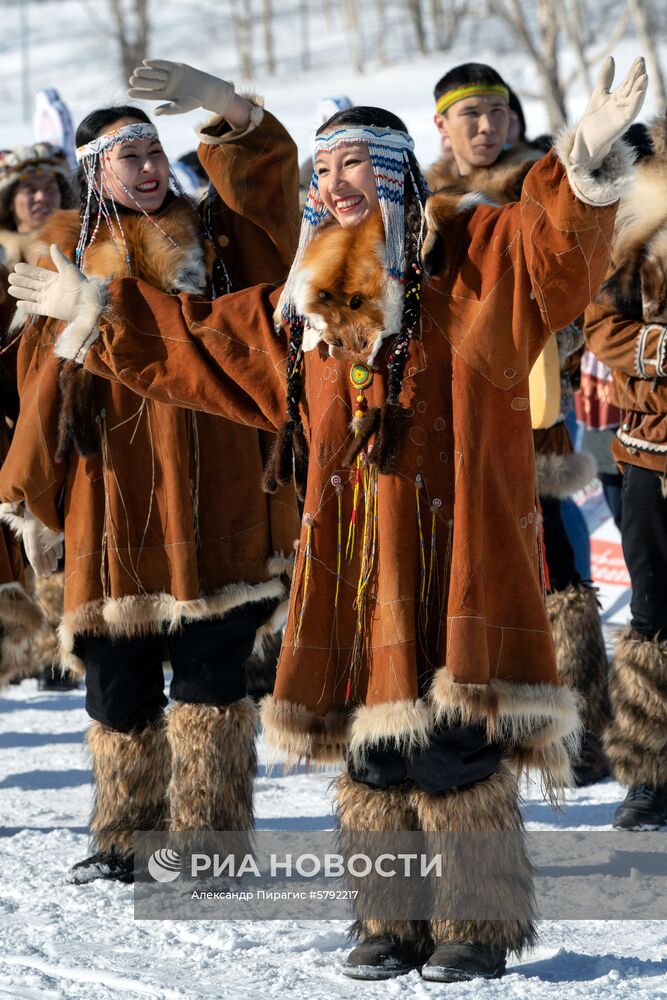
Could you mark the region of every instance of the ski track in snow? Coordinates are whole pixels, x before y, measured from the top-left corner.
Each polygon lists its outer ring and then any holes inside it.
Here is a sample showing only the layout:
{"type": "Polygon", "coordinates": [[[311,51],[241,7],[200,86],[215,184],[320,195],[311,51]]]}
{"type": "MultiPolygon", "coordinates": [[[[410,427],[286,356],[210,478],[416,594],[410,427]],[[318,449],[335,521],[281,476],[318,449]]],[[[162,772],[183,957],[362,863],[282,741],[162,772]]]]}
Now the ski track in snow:
{"type": "MultiPolygon", "coordinates": [[[[67,867],[85,856],[91,795],[90,776],[82,739],[86,726],[83,692],[38,693],[35,681],[26,681],[3,691],[0,700],[0,997],[36,1000],[140,1000],[190,1000],[196,998],[308,998],[453,997],[501,997],[522,1000],[629,998],[643,1000],[667,995],[667,923],[656,921],[588,921],[542,922],[540,944],[520,961],[513,961],[504,980],[447,986],[424,983],[417,973],[384,983],[353,983],[337,970],[349,947],[344,921],[134,921],[132,886],[102,883],[76,887],[63,882],[67,867]]],[[[285,774],[267,767],[264,746],[260,747],[261,769],[255,786],[258,829],[327,829],[333,825],[331,773],[285,774]]],[[[572,792],[567,810],[554,816],[535,786],[525,787],[525,819],[530,830],[564,828],[609,830],[613,810],[624,791],[609,780],[592,788],[572,792]]]]}

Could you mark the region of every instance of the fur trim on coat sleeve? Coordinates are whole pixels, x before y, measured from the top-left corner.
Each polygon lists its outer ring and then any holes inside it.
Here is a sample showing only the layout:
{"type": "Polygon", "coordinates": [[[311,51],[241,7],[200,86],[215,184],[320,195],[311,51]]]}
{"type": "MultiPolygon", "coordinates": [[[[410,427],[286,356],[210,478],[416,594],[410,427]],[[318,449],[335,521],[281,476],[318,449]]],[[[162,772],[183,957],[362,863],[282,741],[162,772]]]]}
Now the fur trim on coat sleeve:
{"type": "Polygon", "coordinates": [[[0,503],[0,523],[7,525],[18,539],[22,539],[25,524],[24,513],[25,507],[22,501],[0,503]]]}
{"type": "Polygon", "coordinates": [[[615,142],[599,169],[591,171],[571,163],[571,155],[576,129],[568,129],[559,135],[554,145],[554,149],[565,168],[571,189],[577,198],[587,204],[596,207],[604,207],[617,202],[634,173],[635,151],[620,139],[615,142]]]}
{"type": "Polygon", "coordinates": [[[99,336],[98,321],[107,304],[108,298],[108,281],[93,277],[82,287],[77,316],[67,324],[58,337],[54,346],[54,352],[58,357],[83,364],[89,348],[99,336]]]}
{"type": "Polygon", "coordinates": [[[221,127],[227,124],[226,119],[216,113],[210,119],[202,123],[195,129],[199,142],[209,145],[220,145],[235,142],[247,135],[260,125],[264,117],[264,111],[262,99],[254,95],[248,95],[242,94],[253,106],[250,113],[250,123],[243,129],[237,129],[229,128],[220,134],[221,127]]]}
{"type": "Polygon", "coordinates": [[[538,492],[540,496],[551,497],[562,499],[569,497],[586,488],[595,478],[597,470],[595,460],[591,453],[583,451],[566,454],[559,454],[553,453],[547,454],[537,453],[536,459],[538,492]]]}

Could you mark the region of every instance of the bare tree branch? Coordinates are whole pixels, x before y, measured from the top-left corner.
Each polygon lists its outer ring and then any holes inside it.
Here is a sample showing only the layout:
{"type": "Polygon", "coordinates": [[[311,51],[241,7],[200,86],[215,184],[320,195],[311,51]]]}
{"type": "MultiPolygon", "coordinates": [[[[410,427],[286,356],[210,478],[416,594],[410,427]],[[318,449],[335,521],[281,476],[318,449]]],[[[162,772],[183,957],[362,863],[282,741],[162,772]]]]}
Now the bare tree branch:
{"type": "Polygon", "coordinates": [[[650,80],[655,93],[656,103],[663,110],[667,101],[665,82],[655,44],[654,12],[649,6],[648,0],[630,0],[629,5],[630,13],[637,29],[642,49],[644,53],[650,80]]]}

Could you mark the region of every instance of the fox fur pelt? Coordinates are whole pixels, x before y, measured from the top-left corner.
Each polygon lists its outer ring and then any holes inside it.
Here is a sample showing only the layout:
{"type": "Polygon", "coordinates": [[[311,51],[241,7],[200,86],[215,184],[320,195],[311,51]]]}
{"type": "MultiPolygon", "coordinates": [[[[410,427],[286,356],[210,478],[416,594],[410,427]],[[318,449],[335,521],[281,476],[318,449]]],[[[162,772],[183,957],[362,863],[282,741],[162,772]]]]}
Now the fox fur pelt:
{"type": "MultiPolygon", "coordinates": [[[[214,257],[212,245],[203,236],[201,223],[195,209],[184,198],[175,198],[153,219],[134,212],[121,214],[122,235],[112,233],[106,223],[101,225],[94,240],[86,250],[83,269],[88,276],[111,279],[129,275],[138,277],[166,293],[185,292],[205,294],[214,257]]],[[[73,448],[82,458],[90,458],[98,451],[99,441],[94,408],[94,377],[75,362],[67,362],[61,370],[60,383],[62,402],[59,416],[57,461],[65,460],[73,448]]],[[[39,232],[31,248],[30,257],[47,267],[53,268],[48,247],[55,242],[67,257],[74,259],[82,223],[77,209],[55,212],[39,232]]]]}
{"type": "MultiPolygon", "coordinates": [[[[330,356],[339,359],[372,364],[384,339],[400,331],[403,313],[403,286],[387,278],[385,267],[386,260],[385,239],[381,216],[378,211],[355,227],[345,228],[334,224],[327,226],[307,248],[297,274],[294,296],[297,311],[306,318],[303,350],[314,349],[320,341],[328,346],[330,356]]],[[[444,264],[444,242],[439,234],[459,212],[468,211],[487,199],[479,194],[460,191],[442,191],[428,199],[425,211],[427,226],[422,255],[427,274],[436,273],[444,264]]],[[[282,302],[273,316],[278,327],[282,322],[282,302]]]]}

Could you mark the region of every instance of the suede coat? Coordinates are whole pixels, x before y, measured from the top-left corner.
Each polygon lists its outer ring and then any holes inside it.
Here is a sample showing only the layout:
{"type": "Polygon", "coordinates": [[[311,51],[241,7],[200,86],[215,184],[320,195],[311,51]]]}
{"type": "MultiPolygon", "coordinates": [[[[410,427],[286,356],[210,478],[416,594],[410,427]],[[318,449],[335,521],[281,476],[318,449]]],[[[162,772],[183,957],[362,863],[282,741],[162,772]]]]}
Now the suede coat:
{"type": "MultiPolygon", "coordinates": [[[[7,520],[11,520],[23,500],[47,527],[65,530],[65,615],[61,626],[62,658],[69,666],[78,666],[74,640],[79,633],[134,635],[177,626],[183,621],[222,615],[243,603],[256,602],[259,626],[286,592],[284,576],[300,523],[292,490],[268,499],[261,491],[260,481],[265,449],[257,431],[211,415],[144,399],[118,381],[94,379],[73,364],[61,364],[51,349],[59,325],[49,320],[24,328],[18,362],[21,409],[14,438],[0,475],[0,491],[7,520]]],[[[260,143],[262,117],[243,133],[226,133],[227,141],[206,147],[207,170],[227,207],[221,217],[241,217],[248,204],[257,212],[230,234],[237,282],[249,284],[263,274],[263,259],[270,275],[284,274],[293,249],[297,208],[297,166],[295,145],[279,124],[266,115],[270,127],[260,143]],[[262,217],[262,199],[287,198],[281,232],[275,231],[276,215],[262,217]],[[255,202],[235,200],[236,191],[244,193],[256,169],[262,174],[262,195],[255,202]],[[253,240],[232,247],[234,232],[253,230],[253,240]],[[291,200],[285,178],[290,172],[294,181],[291,200]]],[[[120,216],[133,270],[162,291],[207,291],[211,257],[196,210],[183,198],[171,198],[156,216],[156,224],[134,212],[120,216]]],[[[103,225],[85,257],[85,272],[106,278],[129,273],[124,255],[103,225]]],[[[56,213],[39,235],[45,249],[53,241],[72,259],[79,233],[78,211],[56,213]]]]}
{"type": "Polygon", "coordinates": [[[628,464],[654,470],[664,475],[667,471],[667,376],[656,376],[655,366],[643,367],[642,358],[659,358],[662,337],[663,353],[667,353],[667,327],[662,324],[647,324],[626,306],[621,307],[607,302],[591,304],[586,313],[585,336],[592,352],[612,370],[612,398],[620,410],[620,426],[612,443],[612,455],[620,466],[628,464]]]}
{"type": "MultiPolygon", "coordinates": [[[[422,336],[412,341],[400,400],[408,410],[408,425],[395,474],[378,476],[376,509],[371,489],[359,501],[359,527],[349,562],[344,552],[353,506],[355,472],[344,464],[357,391],[350,381],[350,362],[332,359],[322,348],[306,353],[302,407],[310,453],[304,521],[275,693],[264,705],[263,718],[268,740],[287,757],[331,761],[386,737],[405,749],[423,744],[435,719],[482,719],[523,764],[540,767],[550,787],[570,778],[566,745],[578,729],[573,693],[558,686],[553,645],[544,605],[527,375],[547,336],[579,316],[603,277],[616,206],[597,208],[575,199],[558,156],[549,154],[526,177],[520,203],[501,207],[482,206],[455,219],[442,235],[447,255],[445,272],[422,287],[422,336]],[[364,519],[375,544],[366,581],[361,641],[357,633],[364,519]]],[[[85,368],[160,401],[191,405],[266,429],[282,426],[285,412],[285,337],[274,332],[271,316],[279,295],[262,286],[208,304],[185,296],[167,297],[140,282],[129,280],[111,284],[108,305],[99,318],[99,336],[86,355],[85,368]]],[[[369,407],[385,402],[388,340],[376,359],[372,384],[366,391],[369,407]]]]}
{"type": "MultiPolygon", "coordinates": [[[[589,453],[575,452],[564,419],[563,408],[572,405],[571,375],[577,370],[583,342],[582,324],[578,317],[577,323],[556,334],[561,370],[561,411],[555,423],[548,427],[534,431],[534,444],[536,455],[539,495],[565,498],[588,485],[595,475],[595,462],[589,453]]],[[[482,193],[492,204],[506,204],[519,200],[524,179],[534,163],[544,156],[543,152],[521,142],[501,154],[494,164],[476,169],[461,178],[451,162],[437,160],[428,173],[429,186],[434,190],[448,189],[482,193]]]]}
{"type": "Polygon", "coordinates": [[[662,116],[651,123],[650,134],[654,153],[638,164],[636,174],[621,201],[614,234],[610,272],[595,301],[586,312],[585,334],[592,353],[612,370],[613,401],[620,409],[620,425],[612,445],[612,454],[619,465],[630,464],[667,474],[667,118],[662,116]]]}
{"type": "MultiPolygon", "coordinates": [[[[28,672],[33,664],[31,635],[41,628],[44,618],[39,607],[30,597],[26,589],[26,575],[19,541],[7,525],[0,525],[0,687],[14,676],[20,676],[28,672]]],[[[0,464],[9,450],[10,433],[18,414],[18,397],[16,385],[16,348],[7,332],[15,311],[15,301],[7,294],[8,274],[6,268],[0,266],[0,464]]]]}

